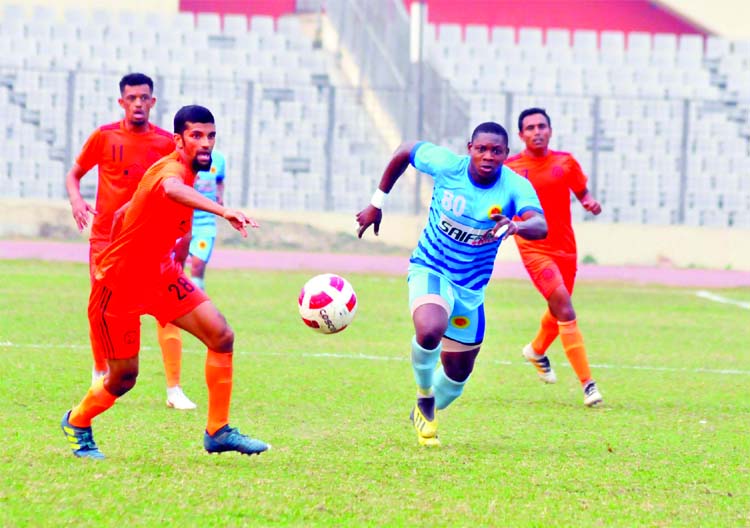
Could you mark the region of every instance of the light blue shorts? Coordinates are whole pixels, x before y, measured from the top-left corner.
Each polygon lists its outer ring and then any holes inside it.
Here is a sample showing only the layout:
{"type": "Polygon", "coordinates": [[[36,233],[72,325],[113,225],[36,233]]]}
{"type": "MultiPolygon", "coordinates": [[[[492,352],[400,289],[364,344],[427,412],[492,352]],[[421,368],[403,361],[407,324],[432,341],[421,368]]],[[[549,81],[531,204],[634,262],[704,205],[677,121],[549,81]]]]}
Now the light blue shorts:
{"type": "Polygon", "coordinates": [[[194,235],[190,242],[189,251],[190,255],[198,258],[207,264],[209,261],[214,247],[215,237],[198,236],[194,235]]]}
{"type": "Polygon", "coordinates": [[[445,337],[463,344],[470,345],[480,344],[483,340],[485,331],[485,315],[483,302],[473,308],[469,308],[460,298],[455,295],[455,287],[445,278],[435,273],[422,269],[410,271],[408,275],[409,297],[409,306],[412,311],[424,301],[426,296],[440,296],[449,313],[449,322],[445,337]]]}

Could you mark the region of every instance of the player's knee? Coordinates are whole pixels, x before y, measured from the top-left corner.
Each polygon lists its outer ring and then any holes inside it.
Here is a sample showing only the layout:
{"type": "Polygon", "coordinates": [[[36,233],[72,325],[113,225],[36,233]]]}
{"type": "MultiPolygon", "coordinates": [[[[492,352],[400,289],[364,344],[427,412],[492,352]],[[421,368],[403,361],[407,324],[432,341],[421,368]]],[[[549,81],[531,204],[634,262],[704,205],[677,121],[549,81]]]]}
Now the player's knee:
{"type": "Polygon", "coordinates": [[[439,329],[430,328],[432,329],[416,329],[416,339],[418,344],[425,349],[432,350],[436,348],[441,342],[443,335],[443,331],[439,329]]]}
{"type": "Polygon", "coordinates": [[[468,379],[472,372],[479,349],[469,351],[459,352],[443,353],[441,359],[444,371],[447,377],[456,382],[463,382],[468,379]]]}
{"type": "Polygon", "coordinates": [[[112,394],[119,397],[130,391],[135,386],[139,372],[137,368],[127,368],[125,369],[111,369],[105,381],[105,389],[112,394]]]}
{"type": "Polygon", "coordinates": [[[206,344],[210,349],[219,352],[229,352],[233,351],[234,336],[234,332],[228,324],[224,323],[223,324],[210,338],[210,342],[206,344]]]}
{"type": "Polygon", "coordinates": [[[548,303],[550,311],[558,321],[564,322],[574,320],[576,317],[571,298],[565,286],[560,285],[548,298],[548,303]]]}
{"type": "Polygon", "coordinates": [[[191,276],[201,278],[203,278],[205,271],[205,263],[202,261],[193,258],[191,270],[191,276]]]}
{"type": "Polygon", "coordinates": [[[566,322],[571,321],[576,319],[576,315],[571,303],[567,303],[562,305],[557,308],[555,315],[558,321],[562,322],[566,322]]]}

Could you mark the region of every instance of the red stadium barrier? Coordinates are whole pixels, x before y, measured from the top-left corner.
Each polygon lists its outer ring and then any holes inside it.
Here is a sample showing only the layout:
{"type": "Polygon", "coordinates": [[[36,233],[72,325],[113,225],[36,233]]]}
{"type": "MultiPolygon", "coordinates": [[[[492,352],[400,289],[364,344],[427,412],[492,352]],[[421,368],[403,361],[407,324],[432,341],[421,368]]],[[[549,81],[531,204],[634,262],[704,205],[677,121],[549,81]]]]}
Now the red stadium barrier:
{"type": "MultiPolygon", "coordinates": [[[[435,24],[450,23],[463,25],[478,24],[492,26],[582,29],[601,31],[608,30],[682,34],[687,33],[709,35],[708,31],[697,24],[691,22],[665,7],[648,0],[603,0],[584,2],[573,0],[421,0],[427,5],[428,21],[435,24]]],[[[416,0],[403,0],[407,6],[416,0]]]]}
{"type": "Polygon", "coordinates": [[[296,0],[254,0],[250,1],[244,0],[179,0],[179,10],[191,12],[208,12],[217,13],[222,15],[229,14],[243,14],[248,16],[259,15],[269,15],[275,17],[296,12],[296,0]]]}

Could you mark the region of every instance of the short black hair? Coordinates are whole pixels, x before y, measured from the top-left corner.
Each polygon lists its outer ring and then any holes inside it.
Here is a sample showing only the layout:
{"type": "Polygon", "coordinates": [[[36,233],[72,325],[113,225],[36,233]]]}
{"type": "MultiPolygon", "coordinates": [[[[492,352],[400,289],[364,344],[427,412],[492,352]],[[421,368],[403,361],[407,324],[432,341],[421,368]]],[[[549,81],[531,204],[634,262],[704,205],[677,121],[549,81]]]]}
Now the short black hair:
{"type": "Polygon", "coordinates": [[[537,107],[534,107],[525,109],[521,112],[518,118],[518,126],[519,132],[522,132],[523,120],[530,115],[541,114],[546,118],[548,127],[552,128],[551,127],[551,120],[545,109],[537,107]]]}
{"type": "Polygon", "coordinates": [[[483,133],[488,133],[498,135],[504,138],[507,146],[508,142],[508,134],[504,127],[497,123],[493,122],[484,122],[477,126],[474,130],[471,136],[471,141],[473,142],[478,134],[483,133]]]}
{"type": "Polygon", "coordinates": [[[174,133],[181,135],[187,127],[187,123],[215,123],[213,114],[205,107],[198,105],[187,105],[179,109],[174,118],[174,133]]]}
{"type": "Polygon", "coordinates": [[[153,93],[153,80],[145,74],[139,73],[131,73],[122,77],[119,83],[120,93],[123,94],[125,86],[133,86],[148,85],[151,92],[153,93]]]}

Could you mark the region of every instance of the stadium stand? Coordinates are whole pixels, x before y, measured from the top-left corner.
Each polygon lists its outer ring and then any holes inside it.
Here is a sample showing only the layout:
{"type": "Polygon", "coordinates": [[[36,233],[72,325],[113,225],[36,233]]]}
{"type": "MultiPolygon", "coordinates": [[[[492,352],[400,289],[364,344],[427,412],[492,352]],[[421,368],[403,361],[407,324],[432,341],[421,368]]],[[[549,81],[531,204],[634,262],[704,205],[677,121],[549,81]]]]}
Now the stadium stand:
{"type": "MultiPolygon", "coordinates": [[[[196,12],[150,15],[117,11],[68,9],[63,13],[50,8],[6,5],[0,23],[0,114],[6,122],[0,193],[6,197],[64,197],[63,175],[81,145],[95,126],[120,118],[115,86],[124,72],[143,71],[156,79],[158,103],[151,118],[169,130],[173,113],[184,104],[199,102],[215,110],[219,126],[219,145],[228,157],[227,200],[231,203],[262,209],[356,211],[367,199],[394,144],[380,132],[382,112],[399,124],[402,138],[410,139],[414,132],[413,66],[406,63],[404,39],[408,39],[408,19],[402,5],[375,16],[357,2],[328,1],[330,27],[338,32],[337,44],[322,47],[313,18],[289,14],[293,6],[267,3],[267,14],[208,13],[199,1],[186,7],[196,12]],[[357,64],[354,81],[343,65],[349,51],[357,64]],[[361,24],[389,24],[389,32],[361,31],[361,24]],[[366,44],[364,34],[385,35],[382,42],[366,44]],[[374,111],[367,93],[375,92],[383,103],[374,111]],[[375,48],[382,54],[366,63],[375,48]]],[[[491,118],[509,126],[512,151],[522,148],[515,134],[515,117],[525,106],[545,106],[553,117],[556,149],[573,151],[591,178],[591,186],[605,207],[600,218],[584,218],[581,208],[573,208],[577,220],[750,227],[750,44],[700,34],[660,18],[654,31],[633,24],[582,30],[539,17],[539,26],[511,27],[512,17],[499,24],[481,24],[454,14],[450,22],[432,16],[424,34],[425,131],[430,139],[463,150],[469,126],[491,118]]],[[[400,192],[388,204],[395,211],[410,212],[416,200],[400,192]]],[[[87,195],[95,194],[95,177],[83,179],[87,195]]]]}
{"type": "MultiPolygon", "coordinates": [[[[214,110],[219,128],[218,145],[227,156],[229,171],[226,192],[227,202],[258,208],[297,210],[351,209],[367,200],[389,149],[369,135],[373,126],[354,95],[330,82],[334,58],[315,47],[296,16],[281,17],[232,15],[223,18],[214,13],[143,14],[115,11],[88,11],[66,10],[62,15],[49,7],[5,6],[0,29],[0,98],[6,125],[5,166],[0,177],[8,183],[0,188],[3,197],[64,197],[64,173],[87,138],[96,126],[119,119],[122,113],[116,101],[118,80],[125,72],[142,71],[155,79],[157,102],[151,120],[170,131],[172,114],[183,104],[200,103],[214,110]],[[339,160],[333,172],[329,159],[339,160]],[[139,31],[147,23],[150,31],[139,31]]],[[[82,191],[91,198],[96,193],[96,177],[86,177],[82,182],[82,191]]]]}
{"type": "MultiPolygon", "coordinates": [[[[487,54],[495,58],[491,65],[476,59],[475,39],[461,38],[461,27],[453,23],[428,25],[427,57],[468,101],[471,123],[492,118],[507,124],[515,132],[515,116],[527,106],[545,106],[554,118],[555,148],[576,152],[603,203],[604,212],[596,222],[683,223],[693,225],[750,227],[747,208],[746,180],[737,176],[748,163],[748,118],[747,103],[750,98],[750,80],[745,43],[710,37],[704,57],[704,39],[701,35],[634,32],[578,30],[519,28],[515,40],[511,28],[501,27],[488,28],[487,54]],[[731,170],[735,177],[716,176],[731,170]]],[[[515,137],[511,142],[513,152],[523,147],[515,137]]]]}

